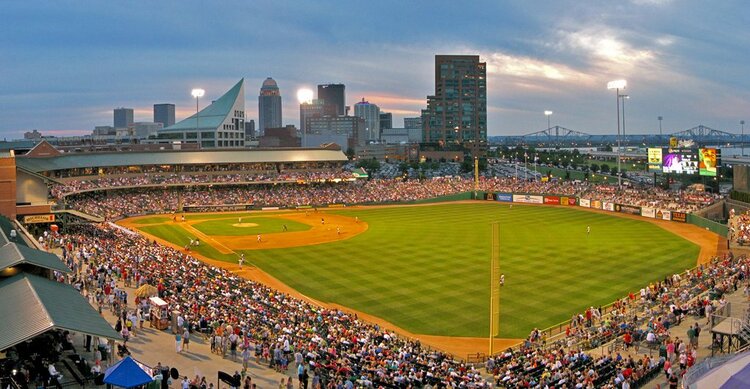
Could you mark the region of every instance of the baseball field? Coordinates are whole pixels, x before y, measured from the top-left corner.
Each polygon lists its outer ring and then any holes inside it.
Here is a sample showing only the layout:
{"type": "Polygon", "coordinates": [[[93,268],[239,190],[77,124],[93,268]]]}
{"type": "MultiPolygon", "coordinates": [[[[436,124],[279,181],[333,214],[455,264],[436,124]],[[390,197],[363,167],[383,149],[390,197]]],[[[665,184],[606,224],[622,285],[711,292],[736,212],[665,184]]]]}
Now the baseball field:
{"type": "Polygon", "coordinates": [[[699,246],[653,223],[643,220],[624,218],[570,208],[475,202],[418,206],[406,206],[276,212],[185,214],[185,221],[169,216],[152,216],[129,219],[120,223],[181,247],[200,241],[190,249],[195,254],[237,266],[239,255],[245,253],[245,267],[253,265],[300,293],[321,302],[337,304],[380,318],[411,333],[455,337],[487,337],[489,326],[491,223],[496,221],[500,224],[499,266],[506,283],[500,289],[499,337],[524,339],[534,327],[544,328],[567,319],[589,306],[606,304],[653,281],[694,266],[700,250],[699,246]]]}

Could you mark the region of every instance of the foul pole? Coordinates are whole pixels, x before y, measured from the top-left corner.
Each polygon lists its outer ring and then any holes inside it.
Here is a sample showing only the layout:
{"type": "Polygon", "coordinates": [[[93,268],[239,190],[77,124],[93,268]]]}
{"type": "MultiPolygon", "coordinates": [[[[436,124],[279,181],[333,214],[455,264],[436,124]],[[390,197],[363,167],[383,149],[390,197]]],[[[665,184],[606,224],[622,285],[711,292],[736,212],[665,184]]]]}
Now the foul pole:
{"type": "Polygon", "coordinates": [[[478,157],[475,156],[474,159],[474,199],[477,199],[477,194],[479,186],[479,174],[478,161],[478,157]]]}
{"type": "Polygon", "coordinates": [[[500,275],[499,266],[499,223],[494,221],[491,225],[491,235],[492,239],[491,246],[491,272],[490,303],[490,320],[489,327],[490,331],[489,338],[489,356],[492,356],[494,352],[494,338],[497,334],[497,324],[499,313],[500,287],[499,280],[500,275]]]}

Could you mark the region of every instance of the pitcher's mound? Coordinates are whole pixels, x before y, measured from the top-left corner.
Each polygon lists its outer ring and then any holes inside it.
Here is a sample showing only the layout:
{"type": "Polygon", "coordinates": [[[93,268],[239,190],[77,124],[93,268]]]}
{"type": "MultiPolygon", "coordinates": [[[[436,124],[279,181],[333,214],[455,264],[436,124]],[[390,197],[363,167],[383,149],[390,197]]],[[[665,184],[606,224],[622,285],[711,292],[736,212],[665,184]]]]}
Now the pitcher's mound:
{"type": "Polygon", "coordinates": [[[252,227],[256,227],[259,225],[255,223],[236,223],[231,226],[236,227],[245,228],[252,227]]]}

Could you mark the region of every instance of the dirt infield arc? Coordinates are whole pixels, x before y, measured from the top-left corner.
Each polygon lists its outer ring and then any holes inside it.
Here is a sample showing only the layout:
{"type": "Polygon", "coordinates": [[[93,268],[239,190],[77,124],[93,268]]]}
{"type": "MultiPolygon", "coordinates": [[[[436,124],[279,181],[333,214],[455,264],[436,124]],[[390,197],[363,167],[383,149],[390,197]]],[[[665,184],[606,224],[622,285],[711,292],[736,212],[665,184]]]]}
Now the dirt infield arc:
{"type": "MultiPolygon", "coordinates": [[[[242,237],[232,236],[208,236],[192,227],[201,221],[175,222],[225,254],[229,254],[237,250],[247,250],[294,247],[326,243],[351,238],[364,232],[368,229],[367,223],[344,216],[328,213],[324,211],[303,213],[291,211],[270,213],[262,212],[254,213],[254,216],[281,218],[291,220],[311,226],[310,230],[305,231],[263,234],[260,244],[255,235],[242,237]],[[337,233],[336,226],[340,226],[340,234],[337,233]],[[321,224],[321,217],[326,221],[321,224]]],[[[259,268],[245,266],[241,270],[237,264],[214,260],[194,252],[191,254],[206,263],[229,270],[244,278],[262,283],[273,288],[296,297],[330,309],[339,309],[356,314],[362,319],[398,333],[403,336],[419,339],[423,344],[448,352],[460,358],[473,353],[485,353],[488,349],[488,338],[453,337],[415,334],[398,327],[380,318],[336,304],[322,302],[309,297],[290,287],[259,268]]],[[[649,221],[700,246],[700,253],[696,263],[706,263],[713,257],[726,251],[726,240],[716,235],[693,225],[645,218],[625,214],[608,212],[586,208],[576,208],[585,211],[601,213],[613,216],[649,221]]],[[[134,223],[142,217],[137,217],[117,222],[123,226],[129,228],[163,244],[181,250],[182,248],[170,242],[143,232],[139,228],[147,225],[134,223]]],[[[494,350],[501,350],[519,343],[523,339],[506,339],[496,338],[494,342],[494,350]]],[[[399,205],[356,207],[369,209],[383,207],[426,206],[435,204],[421,204],[419,205],[399,205]]],[[[216,215],[230,215],[225,212],[216,215]]],[[[471,204],[475,201],[464,201],[471,204]]]]}

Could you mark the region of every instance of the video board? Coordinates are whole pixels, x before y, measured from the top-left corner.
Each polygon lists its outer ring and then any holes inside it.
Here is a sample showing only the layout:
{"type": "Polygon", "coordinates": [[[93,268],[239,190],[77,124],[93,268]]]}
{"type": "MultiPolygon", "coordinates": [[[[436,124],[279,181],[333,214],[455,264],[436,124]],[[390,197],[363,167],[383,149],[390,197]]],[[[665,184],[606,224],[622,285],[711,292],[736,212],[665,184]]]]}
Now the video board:
{"type": "Polygon", "coordinates": [[[716,148],[698,148],[699,160],[699,174],[702,176],[711,176],[713,177],[717,176],[718,167],[721,162],[721,150],[716,148]]]}
{"type": "Polygon", "coordinates": [[[662,171],[665,173],[688,174],[699,174],[699,164],[698,149],[683,148],[670,148],[668,149],[664,149],[662,155],[662,171]]]}
{"type": "Polygon", "coordinates": [[[662,172],[662,155],[664,149],[660,148],[648,148],[647,151],[648,170],[652,172],[662,172]]]}

